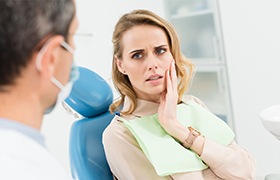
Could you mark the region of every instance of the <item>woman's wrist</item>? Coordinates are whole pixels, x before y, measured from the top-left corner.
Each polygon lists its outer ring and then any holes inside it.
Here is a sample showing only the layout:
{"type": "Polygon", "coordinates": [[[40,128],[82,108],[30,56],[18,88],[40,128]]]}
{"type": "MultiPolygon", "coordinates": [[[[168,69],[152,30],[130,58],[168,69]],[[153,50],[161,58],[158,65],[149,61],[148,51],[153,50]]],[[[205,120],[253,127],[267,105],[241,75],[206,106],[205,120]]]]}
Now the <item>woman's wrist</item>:
{"type": "Polygon", "coordinates": [[[183,142],[183,146],[189,149],[190,149],[190,148],[193,144],[193,143],[195,140],[200,134],[201,133],[192,127],[190,125],[188,128],[190,132],[189,132],[187,137],[183,142]]]}
{"type": "Polygon", "coordinates": [[[200,157],[203,151],[205,141],[205,137],[201,135],[197,137],[194,141],[191,147],[189,148],[196,153],[197,153],[200,157]]]}
{"type": "MultiPolygon", "coordinates": [[[[163,127],[167,133],[171,135],[171,136],[179,141],[184,146],[185,143],[188,138],[191,134],[192,133],[189,128],[184,126],[180,123],[179,122],[175,123],[174,122],[170,125],[166,125],[167,128],[163,127]]],[[[202,154],[204,146],[205,141],[205,137],[201,135],[198,135],[193,141],[190,147],[185,147],[190,149],[196,153],[200,156],[202,154]]]]}
{"type": "Polygon", "coordinates": [[[200,134],[200,132],[190,126],[186,129],[188,129],[188,132],[185,132],[185,139],[183,139],[182,144],[184,147],[190,149],[196,153],[200,156],[202,154],[204,146],[205,141],[205,137],[204,136],[200,134]]]}
{"type": "Polygon", "coordinates": [[[181,142],[183,142],[185,140],[186,136],[189,131],[187,127],[183,126],[181,123],[174,121],[172,121],[174,122],[169,125],[165,125],[165,128],[163,125],[163,127],[167,133],[171,135],[174,138],[181,142]]]}

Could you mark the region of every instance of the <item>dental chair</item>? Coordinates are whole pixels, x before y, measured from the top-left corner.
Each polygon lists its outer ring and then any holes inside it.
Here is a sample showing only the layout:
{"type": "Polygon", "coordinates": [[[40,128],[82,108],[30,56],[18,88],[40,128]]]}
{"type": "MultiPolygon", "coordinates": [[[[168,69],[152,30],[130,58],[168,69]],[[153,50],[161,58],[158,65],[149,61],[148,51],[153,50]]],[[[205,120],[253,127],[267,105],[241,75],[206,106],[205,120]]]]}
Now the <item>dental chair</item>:
{"type": "Polygon", "coordinates": [[[94,72],[84,67],[78,67],[80,75],[80,77],[73,85],[72,91],[68,98],[64,101],[63,105],[66,110],[73,112],[76,118],[80,116],[80,118],[73,123],[70,132],[70,140],[69,151],[71,171],[73,179],[78,180],[113,180],[113,176],[107,163],[102,142],[102,133],[111,121],[114,115],[108,111],[109,107],[113,100],[113,94],[111,88],[104,79],[94,72]]]}

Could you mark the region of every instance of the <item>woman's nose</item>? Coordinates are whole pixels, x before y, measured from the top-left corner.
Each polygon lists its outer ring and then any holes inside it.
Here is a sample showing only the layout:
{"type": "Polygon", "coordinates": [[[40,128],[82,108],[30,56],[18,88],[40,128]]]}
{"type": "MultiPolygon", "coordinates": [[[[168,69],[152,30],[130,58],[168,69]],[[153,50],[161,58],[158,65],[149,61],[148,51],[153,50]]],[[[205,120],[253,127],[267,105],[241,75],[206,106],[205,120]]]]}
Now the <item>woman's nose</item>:
{"type": "Polygon", "coordinates": [[[158,67],[156,66],[152,67],[149,67],[149,70],[156,69],[158,69],[158,67]]]}
{"type": "Polygon", "coordinates": [[[151,57],[150,59],[149,57],[148,64],[148,70],[158,69],[158,65],[159,61],[157,58],[153,57],[151,57]]]}

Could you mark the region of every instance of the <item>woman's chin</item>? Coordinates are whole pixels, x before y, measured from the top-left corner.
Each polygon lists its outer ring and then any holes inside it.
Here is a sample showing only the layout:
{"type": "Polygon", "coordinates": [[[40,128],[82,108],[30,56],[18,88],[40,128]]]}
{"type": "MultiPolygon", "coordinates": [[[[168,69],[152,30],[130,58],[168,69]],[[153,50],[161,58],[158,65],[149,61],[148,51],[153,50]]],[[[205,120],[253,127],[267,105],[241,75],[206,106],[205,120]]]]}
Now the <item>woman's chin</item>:
{"type": "Polygon", "coordinates": [[[156,88],[151,90],[150,93],[153,95],[161,95],[161,94],[166,92],[166,88],[162,87],[158,87],[156,88]]]}

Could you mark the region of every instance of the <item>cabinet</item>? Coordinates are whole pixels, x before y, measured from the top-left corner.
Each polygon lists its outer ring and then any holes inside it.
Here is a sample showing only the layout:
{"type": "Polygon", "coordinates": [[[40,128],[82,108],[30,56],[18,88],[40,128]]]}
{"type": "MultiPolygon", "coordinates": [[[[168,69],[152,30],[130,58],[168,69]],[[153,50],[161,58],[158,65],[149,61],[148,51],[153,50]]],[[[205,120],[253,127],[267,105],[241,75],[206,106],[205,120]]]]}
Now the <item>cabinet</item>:
{"type": "Polygon", "coordinates": [[[192,82],[192,85],[188,94],[191,94],[201,99],[210,110],[230,125],[234,130],[234,127],[228,81],[226,62],[222,37],[222,33],[220,25],[218,2],[217,0],[165,0],[164,2],[165,6],[166,18],[174,26],[178,33],[181,45],[181,49],[185,56],[189,58],[196,66],[196,73],[192,82]]]}

